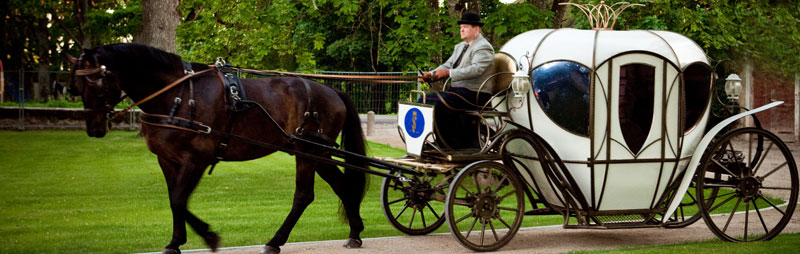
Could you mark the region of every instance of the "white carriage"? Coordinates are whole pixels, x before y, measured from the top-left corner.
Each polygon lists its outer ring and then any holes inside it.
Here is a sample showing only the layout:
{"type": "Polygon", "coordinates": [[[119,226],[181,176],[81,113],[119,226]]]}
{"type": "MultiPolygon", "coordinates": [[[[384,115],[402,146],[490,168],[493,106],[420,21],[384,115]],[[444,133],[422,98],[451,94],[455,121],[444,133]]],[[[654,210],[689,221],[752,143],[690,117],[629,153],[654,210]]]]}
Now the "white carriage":
{"type": "Polygon", "coordinates": [[[461,112],[479,116],[483,123],[475,136],[481,141],[479,149],[449,149],[436,138],[445,131],[433,126],[434,112],[430,106],[416,103],[400,103],[397,127],[406,142],[409,157],[397,159],[383,159],[429,173],[410,182],[387,178],[381,187],[385,215],[395,227],[408,234],[427,234],[447,222],[453,236],[464,246],[477,251],[495,250],[505,245],[522,225],[522,215],[562,214],[564,228],[684,227],[703,217],[711,230],[722,239],[730,241],[768,240],[777,235],[789,221],[797,203],[798,187],[797,167],[790,151],[778,137],[760,127],[731,129],[735,121],[781,104],[776,102],[729,117],[712,128],[708,126],[714,94],[712,68],[703,50],[689,38],[673,32],[640,30],[630,31],[557,29],[542,29],[522,33],[503,45],[496,55],[493,104],[481,109],[461,112]],[[526,209],[525,198],[531,206],[526,209]]]}

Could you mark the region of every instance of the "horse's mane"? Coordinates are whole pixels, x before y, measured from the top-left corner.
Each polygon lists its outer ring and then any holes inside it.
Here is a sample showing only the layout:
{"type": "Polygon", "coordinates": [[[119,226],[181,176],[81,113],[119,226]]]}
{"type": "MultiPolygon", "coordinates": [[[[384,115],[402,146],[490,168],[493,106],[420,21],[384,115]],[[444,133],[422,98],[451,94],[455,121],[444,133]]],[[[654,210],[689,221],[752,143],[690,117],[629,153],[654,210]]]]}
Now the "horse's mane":
{"type": "MultiPolygon", "coordinates": [[[[136,43],[116,43],[102,46],[95,48],[94,51],[100,54],[102,58],[109,58],[105,61],[110,61],[118,68],[129,70],[142,70],[149,73],[159,73],[173,71],[178,71],[182,72],[183,68],[183,62],[181,56],[153,47],[136,43]]],[[[193,68],[196,70],[206,69],[208,65],[193,64],[193,68]]]]}

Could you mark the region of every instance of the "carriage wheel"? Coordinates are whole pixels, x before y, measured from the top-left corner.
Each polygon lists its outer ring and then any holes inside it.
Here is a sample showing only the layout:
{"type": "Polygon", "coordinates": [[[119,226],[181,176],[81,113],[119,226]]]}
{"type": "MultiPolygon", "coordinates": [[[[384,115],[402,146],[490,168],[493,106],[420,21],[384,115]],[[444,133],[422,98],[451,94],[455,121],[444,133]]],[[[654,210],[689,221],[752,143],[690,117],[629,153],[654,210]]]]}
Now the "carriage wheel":
{"type": "Polygon", "coordinates": [[[716,201],[709,207],[699,206],[700,211],[706,223],[713,233],[721,239],[728,241],[745,242],[749,241],[768,240],[779,234],[789,221],[794,212],[798,195],[798,177],[797,166],[788,147],[775,135],[762,129],[752,128],[743,128],[731,131],[720,138],[704,155],[696,180],[697,186],[696,196],[700,200],[706,200],[706,194],[701,190],[708,187],[715,187],[720,189],[716,196],[716,201]],[[721,178],[715,179],[708,176],[720,174],[721,178]]]}
{"type": "Polygon", "coordinates": [[[421,177],[414,176],[411,182],[403,182],[397,179],[385,178],[382,183],[381,190],[381,201],[385,217],[396,228],[402,232],[411,235],[425,235],[439,228],[445,222],[444,211],[444,198],[446,194],[446,189],[449,185],[449,180],[452,174],[434,174],[421,177]]]}
{"type": "MultiPolygon", "coordinates": [[[[682,200],[669,222],[664,224],[664,228],[682,228],[690,225],[696,222],[702,217],[702,213],[699,211],[698,204],[698,199],[696,196],[696,183],[693,179],[682,200]]],[[[705,202],[704,203],[706,208],[710,208],[710,204],[712,204],[716,198],[719,188],[717,187],[706,186],[704,193],[705,202]]],[[[719,181],[720,174],[718,173],[710,176],[719,181]]]]}
{"type": "Polygon", "coordinates": [[[474,251],[491,251],[501,248],[510,241],[520,227],[524,210],[524,199],[522,186],[517,176],[502,164],[490,161],[482,161],[471,164],[459,172],[451,184],[445,204],[448,226],[452,235],[464,246],[474,251]]]}

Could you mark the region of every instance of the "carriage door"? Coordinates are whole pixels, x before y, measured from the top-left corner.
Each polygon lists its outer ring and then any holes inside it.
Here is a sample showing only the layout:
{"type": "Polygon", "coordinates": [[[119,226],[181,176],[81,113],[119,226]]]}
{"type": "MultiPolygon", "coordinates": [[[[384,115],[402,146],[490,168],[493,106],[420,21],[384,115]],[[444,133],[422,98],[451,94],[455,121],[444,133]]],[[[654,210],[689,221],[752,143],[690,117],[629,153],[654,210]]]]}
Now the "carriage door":
{"type": "Polygon", "coordinates": [[[678,157],[678,141],[680,82],[676,68],[663,59],[650,54],[630,53],[615,57],[599,66],[596,70],[594,89],[594,109],[592,139],[592,160],[596,162],[593,167],[594,194],[592,202],[598,210],[647,209],[654,207],[655,200],[660,196],[675,167],[674,159],[678,157]]]}

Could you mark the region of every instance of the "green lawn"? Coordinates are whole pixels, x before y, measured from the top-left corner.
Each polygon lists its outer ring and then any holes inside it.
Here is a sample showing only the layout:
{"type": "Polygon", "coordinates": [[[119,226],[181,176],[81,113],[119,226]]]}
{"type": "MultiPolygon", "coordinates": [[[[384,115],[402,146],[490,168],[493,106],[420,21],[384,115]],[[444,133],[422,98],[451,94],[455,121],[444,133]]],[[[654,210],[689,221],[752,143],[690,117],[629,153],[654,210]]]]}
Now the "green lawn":
{"type": "Polygon", "coordinates": [[[719,240],[712,240],[700,242],[658,246],[627,248],[597,251],[584,251],[568,252],[571,253],[591,254],[612,253],[643,254],[661,254],[684,253],[721,253],[730,254],[763,253],[777,254],[778,253],[797,253],[800,248],[800,234],[781,234],[770,241],[766,241],[743,243],[732,243],[719,240]]]}
{"type": "MultiPolygon", "coordinates": [[[[123,253],[160,251],[171,237],[171,216],[165,182],[154,155],[147,150],[144,140],[134,132],[115,131],[100,139],[90,138],[82,131],[0,131],[0,246],[0,253],[123,253]]],[[[212,175],[204,177],[191,199],[190,209],[221,235],[223,247],[265,244],[279,227],[291,207],[294,184],[294,158],[283,153],[277,153],[261,159],[245,162],[221,162],[212,175]]],[[[306,211],[289,238],[290,242],[345,239],[349,229],[337,215],[339,201],[325,182],[317,176],[315,201],[306,211]]],[[[395,236],[403,234],[390,225],[384,217],[379,199],[381,178],[372,176],[368,193],[362,205],[362,214],[366,228],[361,237],[395,236]]],[[[523,227],[560,224],[563,219],[559,216],[525,216],[523,227]]],[[[401,150],[370,142],[370,156],[399,157],[405,153],[401,150]]],[[[182,249],[206,248],[201,239],[190,230],[188,242],[182,249]]],[[[443,226],[435,232],[447,232],[447,227],[443,226]]]]}
{"type": "MultiPolygon", "coordinates": [[[[103,139],[88,138],[83,131],[30,131],[26,132],[0,131],[0,208],[0,253],[58,252],[63,253],[160,251],[171,237],[171,218],[164,179],[153,154],[148,151],[143,139],[134,132],[112,132],[103,139]]],[[[261,159],[245,162],[224,162],[219,164],[211,176],[205,176],[190,202],[190,209],[223,237],[223,246],[257,245],[265,243],[280,225],[290,208],[294,187],[294,158],[281,152],[261,159]]],[[[339,201],[324,181],[316,178],[316,198],[299,222],[289,241],[303,241],[347,238],[348,227],[342,223],[337,214],[339,201]]],[[[362,206],[366,227],[363,237],[398,235],[398,231],[391,227],[383,217],[378,197],[380,178],[373,177],[369,193],[362,206]]],[[[402,156],[402,151],[378,144],[370,144],[372,154],[383,156],[402,156]]],[[[190,232],[189,241],[182,249],[205,248],[200,237],[190,232]]]]}

